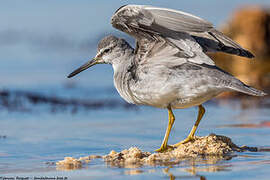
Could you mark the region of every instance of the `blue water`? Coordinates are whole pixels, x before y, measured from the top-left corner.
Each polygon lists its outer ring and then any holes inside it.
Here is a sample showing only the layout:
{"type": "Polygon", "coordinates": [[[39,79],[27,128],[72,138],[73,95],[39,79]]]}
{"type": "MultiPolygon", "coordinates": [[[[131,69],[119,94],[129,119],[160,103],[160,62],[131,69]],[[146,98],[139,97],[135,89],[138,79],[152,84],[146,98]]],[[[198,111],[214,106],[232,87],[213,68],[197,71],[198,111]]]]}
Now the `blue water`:
{"type": "MultiPolygon", "coordinates": [[[[198,179],[202,178],[211,179],[269,179],[270,157],[269,152],[251,152],[239,153],[232,159],[209,163],[201,161],[194,164],[190,163],[182,163],[169,169],[169,173],[165,173],[166,166],[136,168],[142,173],[134,175],[129,175],[132,169],[116,168],[105,165],[102,160],[94,160],[79,170],[67,171],[60,171],[52,164],[68,156],[78,157],[93,154],[105,155],[113,149],[117,152],[135,145],[145,151],[152,151],[158,148],[163,137],[167,123],[167,114],[166,110],[144,107],[140,107],[127,109],[123,107],[112,108],[90,109],[79,108],[74,114],[71,108],[54,108],[47,104],[31,105],[31,111],[10,111],[4,108],[0,108],[0,178],[21,176],[31,178],[44,176],[51,177],[60,176],[72,179],[169,179],[174,177],[178,179],[198,179]]],[[[83,0],[75,1],[24,1],[1,1],[0,12],[0,58],[1,62],[0,71],[0,89],[5,90],[29,92],[34,92],[47,96],[54,96],[68,99],[72,98],[104,101],[113,99],[119,102],[123,102],[113,87],[112,74],[112,68],[108,65],[101,65],[84,72],[72,79],[65,78],[70,72],[95,55],[97,41],[106,34],[111,33],[126,37],[112,28],[109,23],[110,17],[117,8],[126,3],[141,4],[141,1],[116,1],[112,4],[105,0],[97,1],[89,1],[83,0]]],[[[265,121],[270,121],[269,100],[261,99],[261,105],[255,100],[247,101],[252,105],[248,108],[244,108],[243,104],[248,102],[239,100],[213,101],[205,105],[207,111],[198,131],[198,135],[206,135],[213,133],[229,136],[236,144],[260,147],[270,147],[269,127],[257,126],[246,128],[227,126],[237,124],[259,124],[265,121]]],[[[230,17],[230,13],[244,4],[254,4],[254,1],[169,1],[158,0],[154,2],[146,1],[147,4],[179,9],[198,15],[212,22],[217,26],[221,25],[230,17]]],[[[170,138],[170,142],[174,143],[185,138],[196,117],[197,109],[192,108],[183,110],[176,110],[175,115],[177,119],[170,138]]],[[[267,0],[261,0],[255,2],[261,5],[267,5],[267,0]]],[[[131,44],[133,39],[128,39],[131,44]]]]}

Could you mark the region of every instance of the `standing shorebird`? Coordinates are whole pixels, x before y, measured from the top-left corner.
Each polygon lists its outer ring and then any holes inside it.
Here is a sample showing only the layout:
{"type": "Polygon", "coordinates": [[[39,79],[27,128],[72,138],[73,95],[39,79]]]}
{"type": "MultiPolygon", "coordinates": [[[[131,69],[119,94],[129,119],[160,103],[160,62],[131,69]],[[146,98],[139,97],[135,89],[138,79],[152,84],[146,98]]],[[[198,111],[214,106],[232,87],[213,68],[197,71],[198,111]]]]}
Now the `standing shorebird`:
{"type": "Polygon", "coordinates": [[[193,140],[197,128],[205,112],[205,108],[201,105],[208,100],[225,91],[236,91],[255,96],[262,96],[266,95],[265,93],[246,85],[228,73],[215,66],[215,64],[205,53],[218,51],[237,55],[249,58],[255,57],[250,52],[244,49],[238,44],[215,29],[212,24],[200,18],[190,14],[176,10],[142,5],[126,5],[119,8],[111,18],[111,22],[114,27],[130,35],[136,39],[136,48],[134,49],[123,39],[118,38],[114,36],[108,36],[104,38],[99,42],[97,55],[91,60],[70,74],[69,78],[96,64],[112,64],[114,72],[114,85],[121,96],[129,103],[140,105],[146,105],[168,109],[169,120],[166,132],[161,147],[155,151],[161,152],[165,151],[169,148],[175,148],[182,144],[193,140]],[[168,138],[175,119],[172,109],[179,109],[186,108],[198,105],[199,110],[197,119],[190,133],[186,139],[174,145],[168,145],[168,138]]]}

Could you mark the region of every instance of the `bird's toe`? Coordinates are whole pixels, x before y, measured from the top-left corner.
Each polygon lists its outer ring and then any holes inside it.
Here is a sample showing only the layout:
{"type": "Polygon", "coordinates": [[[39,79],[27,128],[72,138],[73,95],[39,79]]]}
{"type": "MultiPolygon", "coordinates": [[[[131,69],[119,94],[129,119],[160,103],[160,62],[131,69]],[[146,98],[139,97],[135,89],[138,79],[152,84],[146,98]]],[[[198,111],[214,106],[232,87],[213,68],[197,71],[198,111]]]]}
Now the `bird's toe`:
{"type": "Polygon", "coordinates": [[[155,150],[155,152],[159,152],[160,153],[173,150],[175,148],[173,146],[169,145],[162,145],[160,148],[155,150]]]}

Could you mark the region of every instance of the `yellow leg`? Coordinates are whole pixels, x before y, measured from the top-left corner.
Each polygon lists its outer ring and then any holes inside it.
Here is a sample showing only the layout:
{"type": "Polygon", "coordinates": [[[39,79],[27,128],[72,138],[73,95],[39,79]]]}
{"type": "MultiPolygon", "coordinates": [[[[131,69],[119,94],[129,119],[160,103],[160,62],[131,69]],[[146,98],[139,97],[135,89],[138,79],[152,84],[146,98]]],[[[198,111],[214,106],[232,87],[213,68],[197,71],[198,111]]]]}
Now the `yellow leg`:
{"type": "Polygon", "coordinates": [[[196,121],[194,125],[187,138],[182,141],[181,141],[178,143],[173,145],[172,147],[176,147],[180,146],[180,145],[188,142],[194,140],[194,136],[200,122],[205,112],[205,108],[201,105],[197,106],[199,107],[197,120],[196,121]]]}
{"type": "Polygon", "coordinates": [[[168,118],[169,120],[165,135],[162,143],[160,148],[154,151],[161,152],[163,152],[167,150],[169,150],[167,149],[172,147],[167,144],[168,143],[168,139],[170,134],[171,129],[174,123],[175,119],[174,115],[172,111],[171,107],[168,107],[168,114],[169,118],[168,118]]]}

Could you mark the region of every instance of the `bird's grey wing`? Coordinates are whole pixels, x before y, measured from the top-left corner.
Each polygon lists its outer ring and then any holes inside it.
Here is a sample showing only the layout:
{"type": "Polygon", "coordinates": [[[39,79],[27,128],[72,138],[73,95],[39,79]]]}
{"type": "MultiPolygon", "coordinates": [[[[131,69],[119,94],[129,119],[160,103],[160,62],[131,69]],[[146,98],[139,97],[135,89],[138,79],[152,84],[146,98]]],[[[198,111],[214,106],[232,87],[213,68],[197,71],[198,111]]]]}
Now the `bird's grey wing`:
{"type": "Polygon", "coordinates": [[[178,43],[180,39],[183,41],[182,37],[179,37],[180,34],[187,34],[195,40],[201,47],[204,52],[211,52],[220,51],[232,54],[248,57],[254,57],[251,53],[244,49],[238,44],[220,32],[215,29],[212,24],[207,21],[193,15],[183,12],[175,10],[150,6],[138,5],[127,5],[118,9],[113,16],[111,22],[114,27],[131,35],[140,41],[142,34],[137,32],[144,32],[144,34],[155,34],[163,37],[181,48],[182,42],[178,43]]]}
{"type": "Polygon", "coordinates": [[[159,36],[153,34],[151,37],[141,37],[139,41],[138,39],[136,42],[136,50],[135,48],[136,54],[136,58],[139,64],[145,64],[149,63],[153,61],[156,63],[165,63],[169,61],[169,62],[175,64],[171,61],[173,61],[179,65],[187,61],[187,60],[192,57],[184,50],[177,47],[172,43],[169,42],[165,39],[159,36]]]}
{"type": "Polygon", "coordinates": [[[136,47],[135,51],[137,55],[137,60],[142,64],[147,61],[154,60],[163,59],[164,62],[167,59],[174,59],[177,57],[183,60],[179,60],[179,64],[182,63],[184,58],[188,61],[201,64],[204,63],[211,65],[214,65],[214,63],[208,56],[204,54],[201,46],[188,34],[184,32],[170,32],[170,34],[175,36],[165,36],[165,31],[161,35],[155,28],[152,30],[149,28],[144,28],[143,24],[144,25],[148,24],[148,27],[152,27],[151,26],[153,19],[151,14],[141,8],[145,6],[133,5],[127,5],[119,8],[113,16],[111,22],[114,27],[122,31],[127,33],[132,36],[136,39],[136,47]],[[140,13],[143,11],[145,13],[140,13]]]}
{"type": "Polygon", "coordinates": [[[202,64],[215,65],[211,58],[210,58],[204,53],[199,45],[194,39],[189,36],[183,34],[179,37],[186,38],[184,39],[179,38],[178,40],[172,39],[164,38],[160,36],[152,35],[155,40],[151,40],[150,38],[144,38],[137,42],[137,55],[136,53],[137,58],[140,62],[140,64],[147,63],[154,61],[153,63],[165,63],[169,62],[172,65],[179,65],[188,61],[198,64],[202,64]]]}

